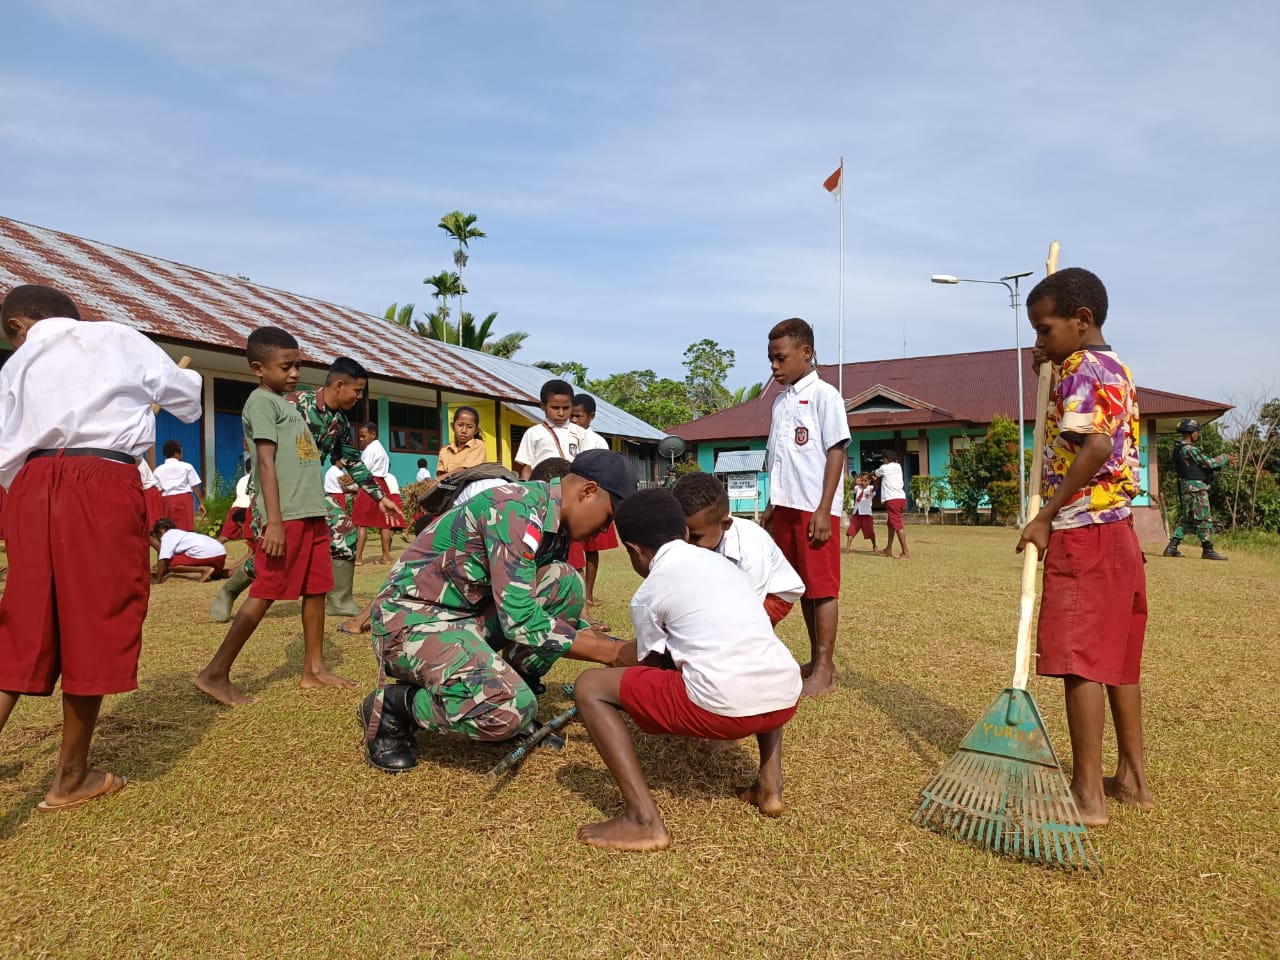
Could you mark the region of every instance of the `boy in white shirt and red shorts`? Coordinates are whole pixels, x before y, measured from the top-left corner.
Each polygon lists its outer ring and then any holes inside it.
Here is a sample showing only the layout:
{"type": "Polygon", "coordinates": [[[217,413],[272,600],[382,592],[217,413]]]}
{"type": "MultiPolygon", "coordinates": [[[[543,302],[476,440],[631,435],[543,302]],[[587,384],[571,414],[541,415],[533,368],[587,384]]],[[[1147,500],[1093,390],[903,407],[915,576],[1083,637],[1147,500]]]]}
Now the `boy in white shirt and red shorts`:
{"type": "Polygon", "coordinates": [[[774,400],[766,461],[770,479],[770,504],[762,518],[762,525],[771,532],[785,556],[804,581],[805,591],[801,604],[811,644],[811,661],[800,668],[805,680],[802,696],[819,696],[836,690],[833,657],[838,620],[838,598],[841,575],[841,554],[838,534],[843,482],[848,466],[846,449],[850,439],[847,414],[838,391],[818,377],[812,327],[801,318],[791,318],[776,325],[769,333],[768,355],[774,379],[786,388],[774,400]]]}

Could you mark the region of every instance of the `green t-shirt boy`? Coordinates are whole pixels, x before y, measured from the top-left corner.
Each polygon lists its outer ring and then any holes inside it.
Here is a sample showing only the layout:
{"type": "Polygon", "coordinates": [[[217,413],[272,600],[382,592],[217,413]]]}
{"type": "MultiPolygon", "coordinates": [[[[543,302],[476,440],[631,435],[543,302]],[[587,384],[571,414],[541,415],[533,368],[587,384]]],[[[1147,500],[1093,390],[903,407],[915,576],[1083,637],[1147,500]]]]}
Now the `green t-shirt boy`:
{"type": "MultiPolygon", "coordinates": [[[[260,386],[248,398],[242,411],[242,422],[245,435],[251,442],[262,440],[273,442],[276,447],[275,464],[280,500],[281,519],[285,521],[327,516],[322,482],[324,469],[320,453],[306,423],[296,407],[281,396],[260,386]]],[[[253,471],[251,482],[255,516],[260,529],[265,528],[267,521],[264,502],[259,489],[259,474],[253,471]]]]}

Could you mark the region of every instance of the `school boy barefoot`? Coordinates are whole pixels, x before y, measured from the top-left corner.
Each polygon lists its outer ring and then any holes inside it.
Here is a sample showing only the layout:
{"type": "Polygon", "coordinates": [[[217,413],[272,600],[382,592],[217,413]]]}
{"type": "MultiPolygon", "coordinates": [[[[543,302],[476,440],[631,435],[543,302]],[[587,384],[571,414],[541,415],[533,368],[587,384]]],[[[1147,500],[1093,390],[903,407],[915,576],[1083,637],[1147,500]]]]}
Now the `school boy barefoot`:
{"type": "Polygon", "coordinates": [[[575,702],[588,733],[623,793],[626,811],[611,820],[582,826],[577,835],[585,844],[621,850],[663,850],[671,839],[645,781],[622,711],[647,733],[731,741],[755,734],[761,757],[756,782],[736,790],[738,797],[771,817],[783,813],[781,752],[782,726],[794,715],[802,684],[797,663],[774,633],[746,578],[727,559],[687,543],[684,510],[670,492],[648,489],[621,503],[614,518],[634,570],[646,579],[630,603],[636,638],[619,657],[620,667],[584,671],[575,683],[575,702]]]}
{"type": "Polygon", "coordinates": [[[112,322],[81,323],[76,306],[66,294],[46,286],[24,285],[11,289],[0,308],[0,324],[15,350],[0,373],[0,485],[7,488],[5,527],[10,570],[0,609],[0,730],[21,695],[50,696],[60,675],[63,694],[62,744],[53,782],[39,807],[41,811],[65,810],[121,790],[125,777],[89,766],[88,754],[104,695],[136,690],[137,667],[150,587],[146,508],[136,460],[154,443],[155,422],[150,405],[158,403],[186,423],[195,422],[201,413],[201,380],[197,372],[180,369],[157,345],[130,327],[112,322]]]}
{"type": "Polygon", "coordinates": [[[1047,503],[1022,531],[1017,551],[1032,543],[1044,559],[1043,594],[1037,632],[1038,675],[1063,677],[1073,759],[1071,788],[1086,826],[1107,825],[1106,795],[1149,811],[1153,801],[1145,778],[1139,678],[1147,615],[1144,561],[1133,526],[1130,503],[1138,488],[1139,416],[1132,374],[1106,343],[1101,329],[1107,317],[1107,293],[1101,281],[1088,270],[1070,268],[1048,276],[1027,297],[1028,316],[1036,334],[1035,355],[1061,365],[1046,423],[1043,477],[1047,503]],[[1118,762],[1114,777],[1102,776],[1102,745],[1107,699],[1117,734],[1118,762]]]}
{"type": "Polygon", "coordinates": [[[356,683],[329,672],[323,661],[325,594],[334,587],[321,455],[302,413],[284,397],[295,389],[301,371],[298,343],[290,333],[275,327],[261,327],[249,334],[246,359],[260,386],[247,399],[242,416],[244,431],[255,447],[255,464],[251,475],[256,524],[260,534],[254,557],[256,574],[247,600],[243,603],[216,654],[194,681],[199,689],[228,707],[255,702],[231,683],[228,670],[275,600],[302,599],[302,621],[304,640],[303,687],[330,686],[354,688],[356,683]]]}
{"type": "Polygon", "coordinates": [[[816,369],[812,326],[800,318],[791,318],[776,325],[769,333],[768,355],[775,380],[786,388],[774,399],[766,462],[770,477],[770,504],[762,518],[762,525],[772,533],[784,555],[804,581],[805,593],[801,605],[811,644],[811,660],[800,669],[805,678],[803,696],[819,696],[836,690],[833,656],[838,620],[838,600],[841,572],[841,555],[838,536],[840,495],[847,466],[846,450],[850,437],[844,404],[835,388],[821,380],[816,369]]]}

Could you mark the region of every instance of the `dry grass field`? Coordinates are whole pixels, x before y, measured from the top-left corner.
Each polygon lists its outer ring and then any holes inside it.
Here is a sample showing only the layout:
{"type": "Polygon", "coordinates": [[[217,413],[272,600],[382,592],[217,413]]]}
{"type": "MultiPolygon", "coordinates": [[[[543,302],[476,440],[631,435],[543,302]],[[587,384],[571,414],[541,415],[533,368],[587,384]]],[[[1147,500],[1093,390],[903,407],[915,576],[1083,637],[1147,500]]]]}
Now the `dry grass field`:
{"type": "MultiPolygon", "coordinates": [[[[578,845],[576,825],[619,810],[619,794],[580,726],[572,725],[563,753],[537,752],[498,790],[484,776],[503,749],[420,736],[420,767],[396,778],[366,767],[360,755],[354,692],[298,690],[301,646],[296,604],[278,606],[246,650],[232,677],[260,700],[256,705],[227,711],[203,697],[190,684],[224,633],[205,614],[216,584],[169,583],[154,589],[137,692],[107,700],[93,757],[132,781],[121,794],[69,814],[36,814],[57,753],[58,700],[23,700],[0,739],[0,954],[9,958],[583,958],[1163,958],[1280,957],[1280,550],[1239,547],[1226,564],[1152,557],[1148,569],[1152,611],[1144,669],[1149,776],[1158,804],[1151,814],[1115,807],[1111,826],[1093,833],[1106,873],[1077,875],[999,859],[911,826],[917,794],[1010,677],[1016,619],[1018,566],[1012,530],[914,526],[911,562],[846,556],[836,694],[804,705],[784,736],[787,814],[769,821],[733,799],[731,789],[754,773],[754,757],[743,748],[709,756],[681,742],[642,737],[638,749],[675,842],[664,855],[613,854],[578,845]]],[[[601,616],[623,634],[634,575],[618,550],[604,555],[601,616]]],[[[367,688],[377,674],[365,639],[333,634],[329,663],[367,688]]],[[[1059,684],[1033,679],[1032,688],[1060,754],[1068,754],[1059,684]]],[[[779,629],[793,651],[808,652],[798,610],[779,629]]],[[[356,584],[365,597],[379,585],[379,566],[365,566],[356,584]]],[[[557,681],[542,707],[544,717],[564,708],[557,681]]],[[[569,681],[582,667],[564,662],[550,679],[569,681]]]]}

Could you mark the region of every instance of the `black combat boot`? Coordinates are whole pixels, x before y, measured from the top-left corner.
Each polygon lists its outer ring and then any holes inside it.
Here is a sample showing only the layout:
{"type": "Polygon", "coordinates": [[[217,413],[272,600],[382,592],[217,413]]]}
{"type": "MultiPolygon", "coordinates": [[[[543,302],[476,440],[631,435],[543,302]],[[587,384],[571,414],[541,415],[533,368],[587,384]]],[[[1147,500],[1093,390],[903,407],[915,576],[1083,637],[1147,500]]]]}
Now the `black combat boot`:
{"type": "Polygon", "coordinates": [[[1172,538],[1162,553],[1164,557],[1183,557],[1178,548],[1181,540],[1177,538],[1172,538]]]}
{"type": "MultiPolygon", "coordinates": [[[[392,684],[385,687],[383,707],[378,728],[372,741],[365,740],[366,759],[370,765],[390,773],[406,772],[416,766],[415,737],[417,726],[412,709],[412,697],[422,688],[409,684],[392,684]]],[[[366,736],[377,693],[375,690],[365,698],[358,708],[357,715],[366,736]]]]}
{"type": "Polygon", "coordinates": [[[1202,548],[1202,559],[1209,560],[1226,561],[1228,558],[1216,552],[1211,541],[1206,540],[1201,542],[1202,548]]]}

